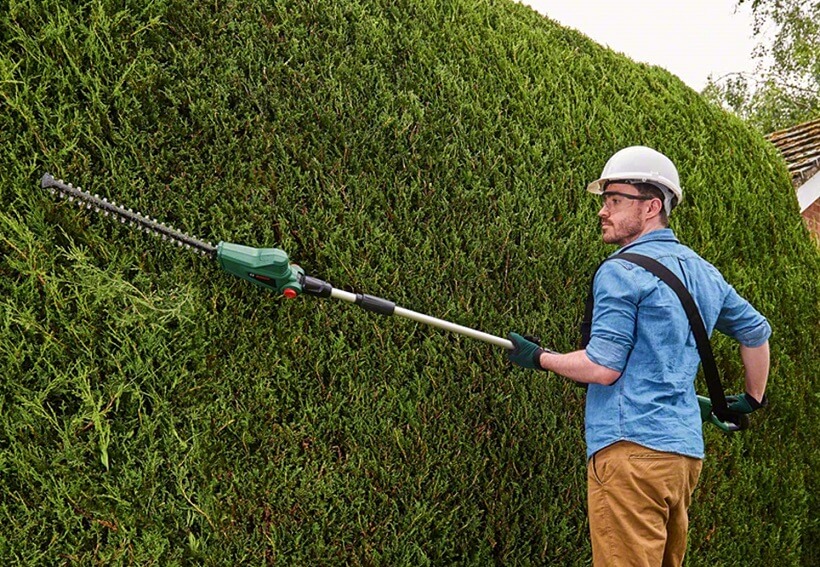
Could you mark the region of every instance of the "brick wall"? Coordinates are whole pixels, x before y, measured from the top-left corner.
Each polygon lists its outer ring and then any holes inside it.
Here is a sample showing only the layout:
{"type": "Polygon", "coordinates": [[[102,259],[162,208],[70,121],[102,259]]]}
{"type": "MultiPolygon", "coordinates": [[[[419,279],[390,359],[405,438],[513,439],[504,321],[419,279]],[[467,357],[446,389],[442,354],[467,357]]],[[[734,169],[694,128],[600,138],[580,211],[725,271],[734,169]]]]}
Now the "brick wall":
{"type": "MultiPolygon", "coordinates": [[[[820,245],[820,199],[816,199],[802,214],[805,222],[815,241],[820,245]]],[[[813,167],[803,171],[799,176],[793,176],[792,181],[796,190],[815,175],[820,173],[820,159],[814,161],[813,167]]]]}
{"type": "Polygon", "coordinates": [[[820,199],[818,199],[804,211],[802,214],[807,226],[813,235],[814,239],[820,244],[820,199]]]}

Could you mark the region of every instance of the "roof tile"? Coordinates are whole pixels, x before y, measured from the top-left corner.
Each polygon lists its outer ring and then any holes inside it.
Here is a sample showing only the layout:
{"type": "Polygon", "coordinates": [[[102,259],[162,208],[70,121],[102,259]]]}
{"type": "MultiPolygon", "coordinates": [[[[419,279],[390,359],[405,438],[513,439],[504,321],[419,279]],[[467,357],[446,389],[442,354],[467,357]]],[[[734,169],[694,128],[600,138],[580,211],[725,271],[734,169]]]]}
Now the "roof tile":
{"type": "Polygon", "coordinates": [[[788,166],[793,185],[799,187],[820,170],[820,119],[817,119],[766,135],[766,137],[782,154],[788,166]]]}

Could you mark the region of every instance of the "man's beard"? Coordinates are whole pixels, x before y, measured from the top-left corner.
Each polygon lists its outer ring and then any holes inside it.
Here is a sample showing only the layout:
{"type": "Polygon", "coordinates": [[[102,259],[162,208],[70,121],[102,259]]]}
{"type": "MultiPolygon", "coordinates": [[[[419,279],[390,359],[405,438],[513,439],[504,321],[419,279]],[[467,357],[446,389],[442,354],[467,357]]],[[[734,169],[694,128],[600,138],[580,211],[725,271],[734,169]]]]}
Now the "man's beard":
{"type": "Polygon", "coordinates": [[[622,219],[618,224],[610,223],[601,223],[609,225],[609,234],[604,233],[603,238],[604,242],[608,244],[616,244],[622,246],[631,242],[637,238],[641,233],[644,227],[640,219],[636,216],[632,216],[622,219]]]}

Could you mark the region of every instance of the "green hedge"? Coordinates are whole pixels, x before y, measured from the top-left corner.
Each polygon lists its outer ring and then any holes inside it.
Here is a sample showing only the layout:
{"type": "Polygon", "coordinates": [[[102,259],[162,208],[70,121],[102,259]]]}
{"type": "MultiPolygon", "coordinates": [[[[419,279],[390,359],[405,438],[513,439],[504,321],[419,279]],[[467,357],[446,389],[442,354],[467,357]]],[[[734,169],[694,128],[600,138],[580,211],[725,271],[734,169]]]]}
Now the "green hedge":
{"type": "MultiPolygon", "coordinates": [[[[22,0],[0,3],[0,362],[0,555],[5,565],[450,565],[584,565],[590,560],[586,521],[582,391],[554,377],[509,368],[502,350],[402,320],[377,317],[343,303],[306,297],[289,302],[227,275],[200,258],[54,200],[36,186],[44,171],[161,219],[203,239],[285,249],[309,273],[340,286],[386,297],[405,307],[501,335],[513,330],[536,332],[556,349],[574,349],[588,276],[609,249],[600,242],[595,202],[583,188],[622,145],[648,144],[669,155],[679,166],[687,196],[671,222],[678,235],[720,268],[731,282],[770,318],[774,330],[770,407],[747,433],[730,437],[706,430],[708,456],[693,510],[688,565],[812,565],[817,561],[817,450],[818,253],[806,234],[783,163],[759,135],[704,101],[666,71],[629,61],[509,0],[429,0],[207,0],[22,0]]],[[[733,391],[742,388],[741,367],[731,341],[714,342],[733,391]]]]}

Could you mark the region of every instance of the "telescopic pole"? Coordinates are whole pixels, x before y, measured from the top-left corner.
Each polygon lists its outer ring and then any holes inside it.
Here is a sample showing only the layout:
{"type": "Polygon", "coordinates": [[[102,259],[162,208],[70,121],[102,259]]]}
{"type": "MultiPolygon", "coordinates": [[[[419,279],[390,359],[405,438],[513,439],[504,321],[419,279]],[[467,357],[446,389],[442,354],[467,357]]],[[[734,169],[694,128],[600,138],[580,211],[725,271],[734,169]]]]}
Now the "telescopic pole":
{"type": "Polygon", "coordinates": [[[331,284],[310,276],[302,276],[300,282],[304,293],[319,297],[331,297],[355,304],[368,311],[387,316],[394,315],[448,331],[453,332],[497,346],[512,350],[513,346],[512,341],[470,328],[397,306],[393,302],[370,295],[348,292],[334,288],[331,284]]]}

